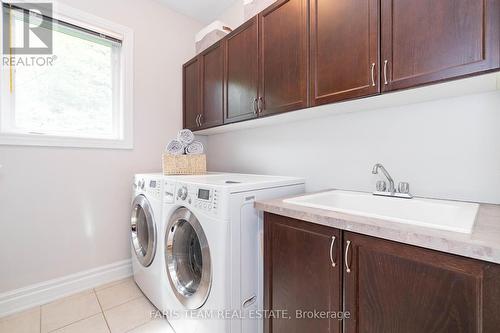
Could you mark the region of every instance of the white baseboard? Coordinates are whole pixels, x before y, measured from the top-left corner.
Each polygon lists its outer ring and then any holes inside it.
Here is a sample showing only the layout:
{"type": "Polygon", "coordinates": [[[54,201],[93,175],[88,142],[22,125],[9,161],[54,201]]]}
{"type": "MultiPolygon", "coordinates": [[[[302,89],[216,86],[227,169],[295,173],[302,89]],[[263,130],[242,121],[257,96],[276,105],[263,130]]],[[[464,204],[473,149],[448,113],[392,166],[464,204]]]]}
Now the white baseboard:
{"type": "Polygon", "coordinates": [[[107,265],[55,279],[32,285],[0,294],[0,317],[4,316],[50,302],[57,299],[107,283],[131,276],[132,272],[131,260],[124,260],[107,265]]]}

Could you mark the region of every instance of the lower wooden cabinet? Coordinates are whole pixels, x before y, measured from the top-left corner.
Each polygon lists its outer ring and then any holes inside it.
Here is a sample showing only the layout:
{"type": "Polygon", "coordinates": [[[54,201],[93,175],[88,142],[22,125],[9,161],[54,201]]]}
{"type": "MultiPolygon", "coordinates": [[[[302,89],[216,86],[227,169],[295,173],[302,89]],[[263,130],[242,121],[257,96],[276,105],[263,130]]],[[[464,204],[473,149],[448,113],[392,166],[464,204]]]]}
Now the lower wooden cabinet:
{"type": "Polygon", "coordinates": [[[338,230],[267,213],[265,217],[264,277],[265,299],[266,310],[285,310],[291,315],[291,319],[266,319],[264,332],[275,333],[343,332],[350,333],[436,333],[440,332],[487,333],[496,333],[500,331],[500,266],[493,264],[371,237],[338,230]],[[306,311],[343,311],[347,318],[342,321],[330,319],[309,320],[295,317],[295,310],[306,311]],[[332,237],[342,241],[330,247],[332,237]],[[336,265],[331,265],[330,252],[336,265]]]}
{"type": "Polygon", "coordinates": [[[346,321],[346,332],[403,332],[407,333],[460,332],[500,332],[500,268],[496,265],[425,249],[352,233],[344,232],[345,249],[349,243],[349,250],[346,254],[346,265],[350,270],[349,274],[345,269],[344,278],[345,309],[351,312],[351,319],[346,321]]]}
{"type": "Polygon", "coordinates": [[[314,333],[341,332],[341,321],[334,319],[289,319],[285,316],[300,317],[302,313],[306,316],[315,311],[330,312],[339,312],[342,308],[342,296],[341,281],[342,273],[341,256],[342,246],[341,231],[275,215],[266,215],[265,234],[265,286],[265,304],[267,309],[280,310],[287,310],[287,315],[283,314],[284,318],[270,319],[266,321],[265,332],[302,333],[314,333]]]}

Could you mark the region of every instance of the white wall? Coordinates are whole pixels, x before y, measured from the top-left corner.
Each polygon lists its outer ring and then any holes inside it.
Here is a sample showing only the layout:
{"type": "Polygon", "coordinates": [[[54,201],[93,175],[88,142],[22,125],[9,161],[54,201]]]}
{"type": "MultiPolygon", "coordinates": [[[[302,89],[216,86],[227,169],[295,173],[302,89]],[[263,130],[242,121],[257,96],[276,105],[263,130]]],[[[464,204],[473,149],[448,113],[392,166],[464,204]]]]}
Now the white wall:
{"type": "Polygon", "coordinates": [[[337,115],[305,121],[208,136],[209,169],[215,171],[242,172],[285,175],[306,177],[308,192],[332,188],[366,191],[372,191],[378,178],[371,174],[372,166],[378,162],[383,163],[396,180],[410,182],[414,194],[419,196],[484,202],[500,204],[500,91],[490,93],[471,95],[399,107],[337,115]]]}
{"type": "Polygon", "coordinates": [[[161,152],[168,139],[173,136],[181,126],[181,65],[194,54],[194,34],[201,28],[200,24],[170,10],[156,1],[146,0],[66,0],[68,5],[132,28],[135,34],[134,124],[135,148],[131,150],[113,150],[0,146],[0,203],[0,293],[17,288],[130,258],[128,228],[133,173],[146,172],[158,172],[161,168],[161,152]]]}
{"type": "Polygon", "coordinates": [[[229,27],[233,29],[233,30],[243,23],[244,19],[243,2],[243,0],[236,0],[233,5],[228,8],[219,16],[218,20],[228,25],[229,25],[229,27]]]}

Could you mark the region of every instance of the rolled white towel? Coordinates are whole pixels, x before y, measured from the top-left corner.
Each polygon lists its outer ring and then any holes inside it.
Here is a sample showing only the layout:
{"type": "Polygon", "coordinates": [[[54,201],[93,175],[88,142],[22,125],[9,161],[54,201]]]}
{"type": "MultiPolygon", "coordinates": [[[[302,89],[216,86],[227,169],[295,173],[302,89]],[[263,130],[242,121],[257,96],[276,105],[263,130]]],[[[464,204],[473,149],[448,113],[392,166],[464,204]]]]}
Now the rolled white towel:
{"type": "Polygon", "coordinates": [[[180,141],[176,139],[174,139],[169,142],[165,149],[168,154],[175,155],[180,155],[184,154],[186,145],[184,144],[180,141]]]}
{"type": "Polygon", "coordinates": [[[204,148],[203,144],[199,141],[193,141],[191,144],[187,145],[186,149],[185,147],[186,154],[191,155],[203,154],[204,152],[204,148]]]}
{"type": "Polygon", "coordinates": [[[180,130],[176,139],[185,145],[187,145],[191,144],[194,140],[194,135],[191,130],[187,129],[182,129],[184,130],[180,130]]]}

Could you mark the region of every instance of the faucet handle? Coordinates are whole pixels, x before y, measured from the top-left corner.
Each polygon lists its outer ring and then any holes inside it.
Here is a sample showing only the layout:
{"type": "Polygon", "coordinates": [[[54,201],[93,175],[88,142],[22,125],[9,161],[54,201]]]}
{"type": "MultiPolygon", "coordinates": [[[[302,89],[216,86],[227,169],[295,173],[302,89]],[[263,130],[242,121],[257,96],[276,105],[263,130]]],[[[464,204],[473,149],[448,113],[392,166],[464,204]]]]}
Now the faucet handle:
{"type": "Polygon", "coordinates": [[[410,184],[406,182],[400,182],[398,186],[398,192],[404,194],[409,194],[410,192],[410,184]]]}
{"type": "Polygon", "coordinates": [[[387,185],[385,181],[383,180],[379,180],[378,182],[377,180],[376,186],[376,190],[379,192],[385,192],[387,188],[387,185]]]}

